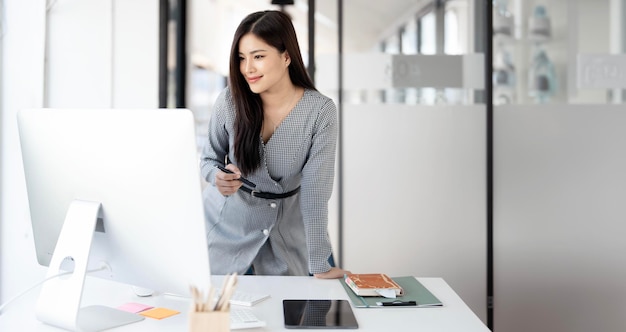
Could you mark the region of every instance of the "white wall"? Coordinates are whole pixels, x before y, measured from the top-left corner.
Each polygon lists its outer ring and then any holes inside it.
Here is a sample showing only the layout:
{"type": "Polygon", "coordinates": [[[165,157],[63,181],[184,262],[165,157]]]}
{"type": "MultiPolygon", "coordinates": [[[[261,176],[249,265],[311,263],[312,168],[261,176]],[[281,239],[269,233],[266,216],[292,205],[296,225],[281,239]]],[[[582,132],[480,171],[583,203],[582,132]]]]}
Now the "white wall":
{"type": "Polygon", "coordinates": [[[1,122],[2,144],[0,148],[2,164],[0,222],[0,303],[43,279],[46,269],[37,265],[35,255],[16,125],[16,114],[19,109],[44,107],[123,107],[154,108],[158,106],[158,2],[150,0],[100,1],[81,1],[57,0],[46,14],[46,2],[38,0],[7,0],[4,5],[3,26],[2,87],[1,122]],[[46,24],[48,28],[49,49],[45,52],[46,24]],[[44,67],[44,60],[48,61],[48,66],[44,67]]]}
{"type": "Polygon", "coordinates": [[[39,107],[43,105],[44,24],[45,10],[45,2],[37,0],[14,0],[4,2],[3,28],[4,32],[2,39],[3,46],[2,67],[1,136],[1,177],[0,236],[0,299],[5,300],[41,280],[45,271],[37,266],[35,257],[26,198],[26,193],[16,126],[16,111],[22,108],[39,107]]]}
{"type": "Polygon", "coordinates": [[[158,3],[146,0],[120,1],[113,0],[101,1],[59,1],[48,11],[48,28],[46,86],[47,92],[46,107],[126,107],[153,108],[158,106],[158,57],[159,47],[158,40],[159,18],[158,3]]]}

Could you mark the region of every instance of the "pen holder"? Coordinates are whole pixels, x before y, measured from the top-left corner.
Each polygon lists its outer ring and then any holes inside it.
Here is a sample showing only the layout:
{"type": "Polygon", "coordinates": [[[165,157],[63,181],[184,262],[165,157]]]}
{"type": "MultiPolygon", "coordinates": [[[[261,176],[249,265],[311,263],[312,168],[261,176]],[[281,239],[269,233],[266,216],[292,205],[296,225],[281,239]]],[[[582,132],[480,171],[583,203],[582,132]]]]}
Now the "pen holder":
{"type": "Polygon", "coordinates": [[[230,311],[202,311],[204,312],[191,311],[189,319],[189,332],[230,332],[230,311]]]}

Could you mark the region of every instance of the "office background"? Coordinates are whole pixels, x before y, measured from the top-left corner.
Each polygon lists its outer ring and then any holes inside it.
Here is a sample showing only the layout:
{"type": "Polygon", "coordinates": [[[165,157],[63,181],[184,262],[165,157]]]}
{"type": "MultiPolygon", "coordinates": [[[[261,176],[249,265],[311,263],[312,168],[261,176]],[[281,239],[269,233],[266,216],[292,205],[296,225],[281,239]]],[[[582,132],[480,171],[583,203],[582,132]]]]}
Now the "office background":
{"type": "MultiPolygon", "coordinates": [[[[377,77],[375,56],[399,54],[469,54],[482,52],[490,41],[483,39],[486,1],[345,1],[342,14],[337,7],[338,1],[318,0],[315,30],[316,72],[327,73],[340,51],[350,60],[353,54],[373,54],[356,72],[345,66],[343,95],[337,91],[334,78],[315,76],[320,90],[342,101],[342,131],[341,181],[333,198],[331,234],[343,266],[356,272],[384,271],[392,275],[442,276],[481,319],[498,331],[623,331],[626,326],[626,267],[626,251],[623,201],[626,196],[626,162],[622,87],[617,83],[598,88],[580,79],[576,54],[624,54],[624,0],[595,0],[507,1],[507,9],[514,16],[512,36],[492,38],[494,69],[502,68],[499,56],[504,48],[512,55],[516,85],[493,85],[494,97],[504,93],[511,101],[505,105],[495,98],[491,121],[483,90],[466,88],[399,87],[367,78],[377,77]],[[535,49],[543,46],[554,65],[556,87],[548,102],[536,103],[529,73],[535,49]],[[545,5],[551,24],[551,35],[540,43],[531,38],[529,18],[538,4],[545,5]],[[342,28],[343,50],[338,49],[338,29],[342,28]],[[487,142],[490,129],[493,135],[492,152],[487,142]]],[[[3,0],[0,4],[1,113],[0,302],[44,278],[45,268],[36,265],[15,121],[17,109],[35,107],[159,107],[160,72],[159,1],[3,0]]],[[[214,94],[221,87],[232,31],[241,18],[250,11],[271,8],[268,1],[195,1],[186,1],[189,19],[184,99],[197,117],[200,138],[214,94]]],[[[305,55],[308,48],[306,0],[285,8],[292,14],[305,55]]],[[[173,108],[177,101],[175,46],[169,48],[167,105],[173,108]]],[[[176,41],[175,28],[168,34],[176,41]]]]}

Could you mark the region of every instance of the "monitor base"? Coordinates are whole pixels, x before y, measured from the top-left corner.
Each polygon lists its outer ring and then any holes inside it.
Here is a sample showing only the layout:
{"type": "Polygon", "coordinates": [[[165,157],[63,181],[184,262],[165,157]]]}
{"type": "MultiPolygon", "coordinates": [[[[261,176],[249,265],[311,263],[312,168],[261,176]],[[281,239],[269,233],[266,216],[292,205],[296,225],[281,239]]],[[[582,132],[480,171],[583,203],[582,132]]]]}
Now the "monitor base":
{"type": "Polygon", "coordinates": [[[143,316],[136,314],[100,305],[94,305],[92,306],[88,306],[81,308],[79,312],[77,326],[78,324],[79,331],[100,331],[141,321],[145,319],[143,316]]]}
{"type": "Polygon", "coordinates": [[[95,332],[143,320],[142,316],[112,308],[97,305],[81,307],[81,302],[93,237],[98,218],[101,214],[101,203],[92,201],[74,200],[69,206],[66,216],[47,274],[47,278],[52,278],[44,284],[37,302],[36,314],[38,319],[44,323],[72,331],[78,331],[95,332]],[[72,275],[64,276],[64,270],[69,270],[72,275]]]}

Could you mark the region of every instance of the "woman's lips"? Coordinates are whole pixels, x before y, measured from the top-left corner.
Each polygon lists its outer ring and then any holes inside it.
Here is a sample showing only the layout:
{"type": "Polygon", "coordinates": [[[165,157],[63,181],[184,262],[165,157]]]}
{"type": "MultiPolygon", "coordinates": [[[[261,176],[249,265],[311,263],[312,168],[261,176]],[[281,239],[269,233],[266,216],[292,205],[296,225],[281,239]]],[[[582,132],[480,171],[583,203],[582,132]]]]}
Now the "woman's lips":
{"type": "Polygon", "coordinates": [[[257,76],[255,77],[248,77],[247,80],[250,84],[255,83],[261,79],[261,76],[257,76]]]}

